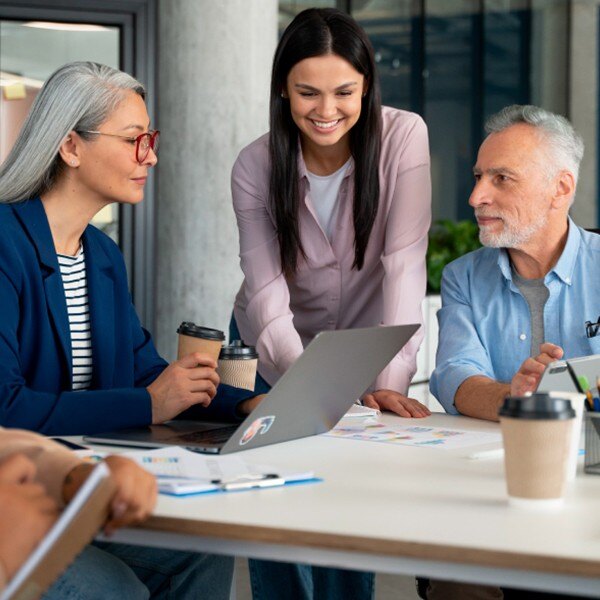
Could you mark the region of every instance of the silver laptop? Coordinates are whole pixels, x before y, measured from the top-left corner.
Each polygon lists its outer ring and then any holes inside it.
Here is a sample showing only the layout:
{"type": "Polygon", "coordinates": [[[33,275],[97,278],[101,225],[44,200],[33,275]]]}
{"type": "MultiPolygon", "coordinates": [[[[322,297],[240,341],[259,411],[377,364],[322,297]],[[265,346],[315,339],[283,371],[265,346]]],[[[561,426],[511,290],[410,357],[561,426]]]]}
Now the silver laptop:
{"type": "Polygon", "coordinates": [[[84,437],[90,443],[149,448],[177,445],[196,452],[224,454],[323,433],[331,429],[354,403],[368,388],[378,375],[409,340],[420,326],[411,324],[324,332],[317,335],[298,359],[280,379],[252,413],[240,425],[198,421],[173,421],[160,425],[127,429],[84,437]]]}

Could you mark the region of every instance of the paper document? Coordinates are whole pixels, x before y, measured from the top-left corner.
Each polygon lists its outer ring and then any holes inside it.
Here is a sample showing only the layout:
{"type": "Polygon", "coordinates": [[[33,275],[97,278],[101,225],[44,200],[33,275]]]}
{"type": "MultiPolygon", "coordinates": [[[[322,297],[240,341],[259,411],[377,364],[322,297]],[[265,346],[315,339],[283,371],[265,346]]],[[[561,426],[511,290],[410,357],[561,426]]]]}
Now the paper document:
{"type": "Polygon", "coordinates": [[[355,425],[345,424],[339,425],[324,435],[341,438],[423,447],[430,447],[442,449],[456,449],[479,445],[501,442],[501,434],[434,427],[419,425],[412,425],[397,427],[390,427],[380,423],[359,423],[355,425]]]}
{"type": "Polygon", "coordinates": [[[11,598],[38,598],[93,537],[106,517],[108,504],[114,492],[114,485],[111,480],[107,480],[110,474],[106,464],[99,464],[91,473],[50,530],[27,560],[21,567],[0,595],[0,600],[7,600],[11,598]]]}
{"type": "Polygon", "coordinates": [[[236,456],[219,456],[205,455],[189,451],[176,446],[149,451],[136,451],[123,454],[157,477],[158,486],[161,493],[173,495],[182,495],[224,491],[234,491],[279,486],[290,483],[315,480],[313,471],[298,472],[262,465],[251,464],[236,456]]]}
{"type": "Polygon", "coordinates": [[[368,407],[358,404],[353,404],[348,411],[344,414],[343,419],[352,418],[377,418],[382,415],[380,410],[368,407]]]}

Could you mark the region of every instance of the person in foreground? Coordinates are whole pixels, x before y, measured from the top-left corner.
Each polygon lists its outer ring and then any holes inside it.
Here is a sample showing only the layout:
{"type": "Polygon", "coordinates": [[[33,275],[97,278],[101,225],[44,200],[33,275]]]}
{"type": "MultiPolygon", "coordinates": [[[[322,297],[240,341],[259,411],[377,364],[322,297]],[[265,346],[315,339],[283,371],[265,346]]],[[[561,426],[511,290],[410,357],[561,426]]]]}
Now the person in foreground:
{"type": "MultiPolygon", "coordinates": [[[[0,429],[0,569],[0,592],[13,576],[45,535],[58,516],[59,510],[72,499],[93,468],[92,464],[84,461],[58,443],[28,431],[0,429]]],[[[192,593],[183,576],[191,555],[181,552],[162,552],[159,572],[151,571],[151,564],[129,564],[101,549],[104,544],[92,544],[85,548],[63,575],[54,583],[44,597],[50,599],[93,598],[127,598],[132,600],[149,596],[162,597],[167,593],[176,594],[170,597],[200,597],[197,586],[192,593]]],[[[155,478],[131,461],[120,456],[110,456],[105,459],[117,488],[105,532],[109,534],[119,527],[135,525],[144,520],[153,510],[157,495],[155,478]]],[[[206,584],[197,575],[192,579],[195,585],[206,584]]],[[[129,548],[123,545],[122,553],[129,548]]]]}
{"type": "MultiPolygon", "coordinates": [[[[192,405],[208,405],[214,397],[219,381],[213,359],[197,352],[169,365],[157,354],[150,336],[141,326],[130,299],[123,257],[115,243],[89,223],[95,214],[110,203],[137,204],[143,199],[143,189],[150,168],[156,164],[158,133],[150,130],[142,85],[127,74],[96,63],[78,62],[65,65],[54,73],[40,90],[12,151],[0,168],[0,397],[0,425],[34,430],[48,434],[84,434],[166,421],[192,405]]],[[[205,586],[212,575],[217,596],[227,598],[232,570],[232,559],[110,544],[104,550],[130,564],[146,564],[161,580],[164,566],[175,560],[184,587],[205,586]]],[[[82,580],[81,599],[91,592],[82,580]]]]}
{"type": "MultiPolygon", "coordinates": [[[[420,307],[426,288],[425,260],[430,214],[429,152],[426,127],[419,115],[382,106],[372,47],[364,31],[350,16],[333,9],[309,9],[298,14],[281,37],[273,62],[270,101],[270,131],[242,150],[232,170],[232,196],[240,237],[240,256],[244,280],[235,302],[231,334],[258,348],[259,356],[257,390],[267,391],[301,354],[304,348],[320,331],[408,323],[422,323],[420,307]]],[[[374,575],[322,568],[250,561],[254,598],[370,598],[373,591],[374,575]]],[[[392,411],[404,417],[425,417],[430,413],[426,407],[405,395],[416,368],[416,355],[423,333],[421,329],[383,372],[363,399],[366,406],[392,411]]],[[[260,398],[245,401],[246,413],[260,398]]]]}
{"type": "MultiPolygon", "coordinates": [[[[597,321],[600,282],[595,275],[600,267],[600,236],[582,230],[569,218],[569,209],[574,201],[579,170],[584,148],[581,138],[565,118],[534,106],[513,106],[506,108],[490,118],[486,125],[487,137],[481,146],[474,169],[475,183],[469,202],[474,209],[484,247],[454,261],[445,268],[442,279],[442,307],[438,314],[440,328],[436,367],[431,379],[431,390],[448,413],[498,421],[498,411],[506,395],[519,396],[535,390],[546,365],[555,360],[600,353],[600,337],[587,338],[585,321],[597,321]]],[[[431,581],[428,593],[429,599],[558,598],[564,597],[489,587],[431,581]]]]}

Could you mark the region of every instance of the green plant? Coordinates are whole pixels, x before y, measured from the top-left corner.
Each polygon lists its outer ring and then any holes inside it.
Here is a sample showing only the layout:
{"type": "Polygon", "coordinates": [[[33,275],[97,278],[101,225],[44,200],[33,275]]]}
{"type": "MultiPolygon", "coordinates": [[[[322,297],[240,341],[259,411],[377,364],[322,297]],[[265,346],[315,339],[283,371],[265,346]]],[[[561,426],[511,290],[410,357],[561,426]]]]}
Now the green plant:
{"type": "Polygon", "coordinates": [[[429,293],[440,293],[442,271],[448,263],[465,254],[481,247],[478,237],[478,227],[474,222],[467,220],[458,221],[440,220],[434,223],[429,234],[429,244],[426,257],[428,289],[429,293]]]}

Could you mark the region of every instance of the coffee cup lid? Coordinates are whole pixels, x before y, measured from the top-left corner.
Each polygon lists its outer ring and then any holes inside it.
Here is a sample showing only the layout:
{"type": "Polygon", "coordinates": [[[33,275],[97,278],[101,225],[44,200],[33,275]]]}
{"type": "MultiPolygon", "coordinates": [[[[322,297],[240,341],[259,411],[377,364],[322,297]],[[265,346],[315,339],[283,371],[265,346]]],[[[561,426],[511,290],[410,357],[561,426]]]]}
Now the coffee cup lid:
{"type": "Polygon", "coordinates": [[[229,346],[225,346],[221,348],[219,359],[230,360],[244,360],[257,359],[259,356],[254,346],[246,346],[242,340],[233,340],[229,346]]]}
{"type": "Polygon", "coordinates": [[[536,420],[567,420],[575,417],[575,412],[569,399],[552,396],[548,394],[537,393],[529,396],[519,397],[506,397],[502,406],[499,411],[499,416],[512,418],[536,420]]]}
{"type": "Polygon", "coordinates": [[[218,341],[225,341],[225,336],[223,331],[196,325],[192,322],[182,322],[178,328],[176,333],[194,337],[218,341]]]}

